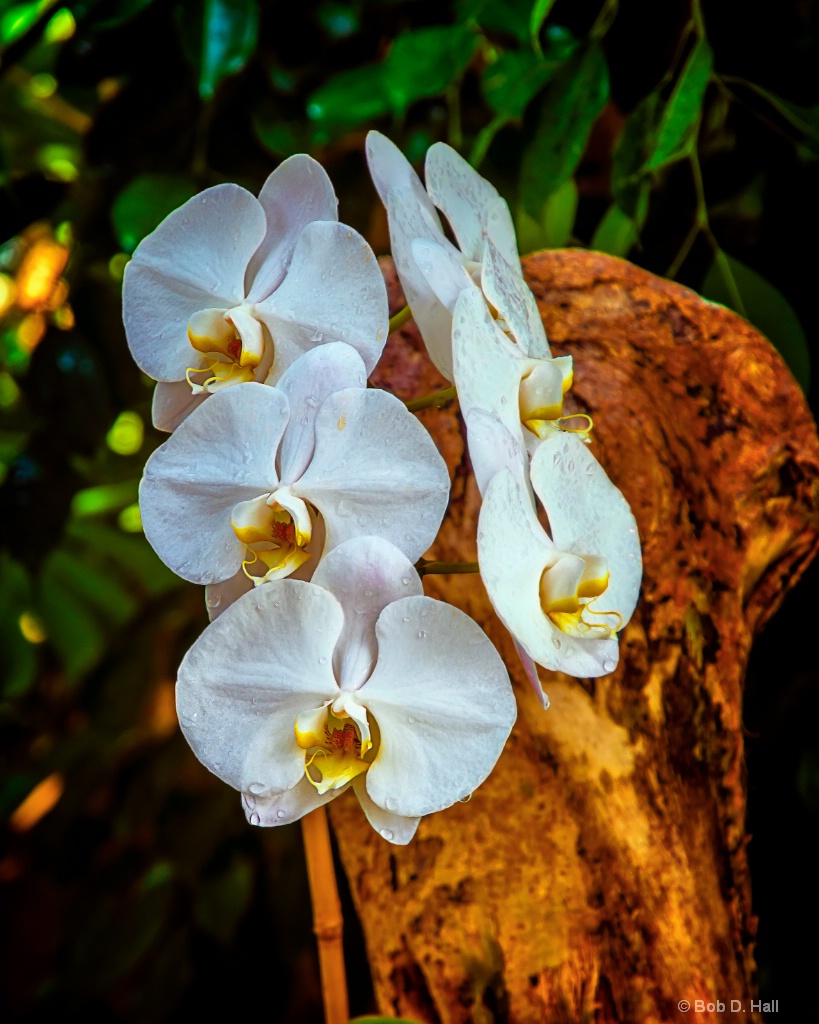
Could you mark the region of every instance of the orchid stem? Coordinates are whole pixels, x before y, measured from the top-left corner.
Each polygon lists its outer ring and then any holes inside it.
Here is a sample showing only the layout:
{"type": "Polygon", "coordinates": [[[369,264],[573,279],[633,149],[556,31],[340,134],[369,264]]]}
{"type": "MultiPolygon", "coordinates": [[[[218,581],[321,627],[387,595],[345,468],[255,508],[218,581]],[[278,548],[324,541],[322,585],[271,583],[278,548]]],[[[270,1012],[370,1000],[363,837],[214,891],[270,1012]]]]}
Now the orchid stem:
{"type": "Polygon", "coordinates": [[[434,561],[424,562],[422,559],[421,563],[416,565],[416,571],[422,576],[429,574],[458,574],[477,573],[480,571],[478,562],[452,562],[434,561]]]}
{"type": "Polygon", "coordinates": [[[441,408],[457,396],[455,385],[441,390],[422,397],[405,402],[406,407],[410,412],[414,412],[429,408],[441,408]]]}
{"type": "Polygon", "coordinates": [[[321,806],[302,817],[302,830],[313,913],[314,932],[317,938],[325,1024],[347,1024],[349,1017],[348,999],[342,942],[343,920],[336,882],[325,806],[321,806]]]}
{"type": "Polygon", "coordinates": [[[388,332],[390,334],[399,329],[410,320],[412,319],[412,311],[408,305],[390,318],[388,332]]]}

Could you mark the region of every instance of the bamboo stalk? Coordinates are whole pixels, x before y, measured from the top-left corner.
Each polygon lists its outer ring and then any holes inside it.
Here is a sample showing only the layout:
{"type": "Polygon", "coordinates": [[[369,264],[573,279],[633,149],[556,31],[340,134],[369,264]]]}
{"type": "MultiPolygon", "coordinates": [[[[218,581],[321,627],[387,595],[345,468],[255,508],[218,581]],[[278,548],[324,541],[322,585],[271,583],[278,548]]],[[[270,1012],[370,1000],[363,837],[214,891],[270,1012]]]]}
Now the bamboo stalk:
{"type": "Polygon", "coordinates": [[[314,931],[317,938],[325,1024],[347,1024],[349,1017],[348,999],[342,942],[343,922],[333,863],[326,809],[322,805],[302,818],[302,829],[313,913],[314,931]]]}

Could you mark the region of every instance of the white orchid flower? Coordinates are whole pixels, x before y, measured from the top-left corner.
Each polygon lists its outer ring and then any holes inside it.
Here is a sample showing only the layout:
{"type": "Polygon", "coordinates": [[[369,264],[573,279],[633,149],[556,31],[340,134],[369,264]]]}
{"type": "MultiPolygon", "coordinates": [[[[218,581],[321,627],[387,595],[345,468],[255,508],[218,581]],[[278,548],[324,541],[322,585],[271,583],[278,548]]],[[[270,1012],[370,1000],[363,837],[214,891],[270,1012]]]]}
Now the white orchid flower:
{"type": "Polygon", "coordinates": [[[451,347],[452,310],[459,291],[471,283],[483,289],[488,301],[498,309],[527,307],[530,319],[534,307],[533,338],[538,334],[538,354],[549,355],[548,347],[534,301],[522,277],[514,229],[508,206],[491,184],[479,175],[459,154],[441,142],[429,148],[425,163],[426,189],[400,150],[382,134],[370,131],[367,138],[367,155],[371,176],[388,213],[392,253],[404,293],[434,364],[449,381],[454,380],[451,347]],[[429,265],[428,253],[440,250],[439,261],[450,264],[457,273],[448,273],[442,290],[419,263],[429,265]],[[515,269],[518,280],[504,285],[505,291],[499,291],[497,270],[486,267],[489,262],[515,269]],[[445,236],[436,207],[446,215],[460,248],[456,248],[445,236]]]}
{"type": "MultiPolygon", "coordinates": [[[[563,399],[572,382],[572,358],[568,356],[555,358],[533,357],[500,328],[477,289],[469,287],[460,293],[454,308],[453,337],[454,369],[460,407],[465,420],[469,424],[472,410],[481,410],[498,418],[521,447],[525,445],[532,454],[541,441],[564,428],[586,438],[589,430],[585,426],[572,430],[570,424],[590,421],[589,417],[563,416],[563,399]]],[[[488,450],[485,443],[468,433],[469,445],[477,480],[482,493],[492,474],[481,467],[488,450]]]]}
{"type": "Polygon", "coordinates": [[[193,412],[148,460],[139,492],[144,533],[162,560],[181,577],[200,584],[228,584],[208,594],[212,612],[252,586],[292,574],[313,557],[307,576],[320,556],[353,536],[373,535],[393,542],[415,561],[433,541],[447,505],[449,484],[446,467],[428,433],[400,401],[384,391],[365,388],[366,370],[360,356],[348,346],[335,342],[308,352],[285,372],[277,388],[249,382],[226,390],[193,412]]]}
{"type": "Polygon", "coordinates": [[[304,352],[325,342],[342,341],[359,350],[369,373],[379,358],[387,337],[388,311],[385,284],[371,249],[356,231],[337,222],[337,201],[327,174],[314,159],[302,154],[287,158],[268,178],[257,198],[236,184],[223,184],[205,190],[172,213],[138,245],[124,273],[123,314],[128,343],[135,360],[143,371],[158,381],[154,399],[154,424],[161,429],[172,430],[208,395],[233,384],[254,381],[276,383],[288,366],[304,352]]]}
{"type": "Polygon", "coordinates": [[[642,572],[640,545],[636,522],[625,499],[580,439],[563,433],[550,437],[539,446],[531,461],[531,482],[548,518],[550,537],[540,524],[518,463],[507,458],[515,449],[514,441],[502,452],[497,443],[497,436],[510,435],[501,428],[490,445],[499,468],[486,487],[479,518],[478,551],[481,574],[496,612],[528,656],[540,666],[580,677],[594,677],[614,671],[618,660],[617,632],[628,622],[636,605],[642,572]]]}
{"type": "Polygon", "coordinates": [[[385,541],[361,536],[339,546],[321,562],[311,582],[281,579],[242,597],[206,629],[184,658],[178,673],[177,705],[181,727],[197,758],[218,777],[241,792],[246,815],[251,824],[272,826],[290,823],[352,786],[370,823],[388,842],[409,843],[422,816],[448,807],[471,794],[484,781],[500,755],[517,713],[505,666],[482,630],[464,612],[422,595],[421,581],[406,557],[385,541]]]}

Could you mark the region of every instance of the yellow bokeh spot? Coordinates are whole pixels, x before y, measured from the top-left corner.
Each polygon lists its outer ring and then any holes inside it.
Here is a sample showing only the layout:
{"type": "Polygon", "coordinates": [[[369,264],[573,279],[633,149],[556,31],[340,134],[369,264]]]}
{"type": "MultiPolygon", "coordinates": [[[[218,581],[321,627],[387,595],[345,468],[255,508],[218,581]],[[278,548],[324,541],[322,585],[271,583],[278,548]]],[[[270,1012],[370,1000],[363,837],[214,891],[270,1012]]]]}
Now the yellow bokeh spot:
{"type": "Polygon", "coordinates": [[[19,619],[18,625],[23,636],[29,643],[36,644],[43,643],[47,638],[45,631],[39,619],[29,612],[24,612],[19,619]]]}
{"type": "Polygon", "coordinates": [[[19,832],[28,831],[38,823],[57,803],[63,794],[64,788],[63,779],[59,773],[54,773],[41,781],[11,815],[9,823],[13,830],[19,832]]]}
{"type": "Polygon", "coordinates": [[[35,349],[44,335],[46,326],[45,319],[40,313],[29,313],[19,324],[17,330],[17,342],[20,349],[29,354],[35,349]]]}
{"type": "Polygon", "coordinates": [[[109,448],[116,454],[125,456],[135,454],[142,446],[144,434],[144,426],[142,418],[136,412],[126,411],[120,414],[107,434],[106,441],[109,448]]]}
{"type": "Polygon", "coordinates": [[[142,532],[142,523],[140,511],[138,503],[133,503],[122,510],[118,517],[118,525],[124,532],[133,533],[137,533],[142,532]]]}
{"type": "Polygon", "coordinates": [[[9,373],[3,372],[0,375],[0,409],[10,409],[19,399],[20,391],[13,377],[9,373]]]}
{"type": "Polygon", "coordinates": [[[111,257],[108,266],[110,276],[116,281],[121,281],[123,277],[125,268],[131,257],[127,253],[121,252],[111,257]]]}
{"type": "Polygon", "coordinates": [[[70,306],[67,304],[56,310],[53,316],[53,321],[56,327],[61,330],[68,330],[74,327],[75,323],[75,319],[73,311],[70,306]]]}
{"type": "Polygon", "coordinates": [[[99,99],[103,102],[107,102],[114,98],[121,90],[121,83],[117,78],[111,77],[106,77],[99,81],[97,85],[97,94],[99,99]]]}
{"type": "Polygon", "coordinates": [[[7,274],[0,274],[0,316],[4,315],[15,303],[17,291],[16,285],[13,279],[7,274]]]}
{"type": "Polygon", "coordinates": [[[46,99],[52,96],[55,92],[57,88],[57,80],[53,75],[46,73],[34,74],[29,81],[29,89],[32,95],[38,99],[46,99]]]}
{"type": "Polygon", "coordinates": [[[44,32],[44,38],[47,43],[62,42],[68,39],[74,34],[76,27],[76,23],[72,12],[67,8],[60,8],[49,21],[44,32]]]}
{"type": "Polygon", "coordinates": [[[17,273],[16,283],[18,304],[22,310],[36,310],[48,305],[58,284],[69,257],[68,249],[50,237],[43,237],[34,242],[24,256],[17,273]]]}

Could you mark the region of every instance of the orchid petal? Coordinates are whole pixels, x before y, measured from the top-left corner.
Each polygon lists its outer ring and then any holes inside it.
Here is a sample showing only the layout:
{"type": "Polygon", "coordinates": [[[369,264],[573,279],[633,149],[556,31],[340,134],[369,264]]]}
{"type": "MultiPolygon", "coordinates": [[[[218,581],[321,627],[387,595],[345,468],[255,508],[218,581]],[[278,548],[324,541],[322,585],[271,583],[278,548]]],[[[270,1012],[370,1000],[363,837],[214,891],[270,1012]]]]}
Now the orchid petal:
{"type": "Polygon", "coordinates": [[[640,544],[637,525],[628,503],[583,442],[571,434],[561,433],[543,442],[532,459],[531,474],[532,484],[548,515],[553,540],[558,548],[582,555],[599,555],[607,560],[610,577],[605,592],[599,599],[599,609],[618,613],[624,625],[632,615],[638,598],[642,571],[640,544]]]}
{"type": "Polygon", "coordinates": [[[235,575],[224,581],[207,585],[205,589],[205,599],[206,607],[210,621],[214,620],[243,595],[254,589],[254,583],[241,568],[235,575]]]}
{"type": "Polygon", "coordinates": [[[352,387],[366,388],[367,372],[360,355],[355,349],[342,343],[332,342],[309,351],[296,360],[284,373],[277,384],[277,389],[286,394],[290,408],[290,420],[280,448],[280,475],[283,483],[288,483],[299,478],[307,467],[315,447],[315,419],[319,409],[327,397],[336,391],[352,387]]]}
{"type": "Polygon", "coordinates": [[[441,304],[452,314],[461,293],[466,289],[479,291],[467,271],[460,255],[454,248],[424,239],[416,239],[412,244],[412,255],[416,265],[423,274],[428,285],[432,290],[441,304]]]}
{"type": "Polygon", "coordinates": [[[485,236],[501,254],[507,263],[514,267],[520,267],[520,259],[514,224],[508,204],[499,196],[497,200],[487,205],[484,214],[484,232],[485,236]]]}
{"type": "Polygon", "coordinates": [[[451,605],[425,597],[409,597],[388,605],[377,622],[378,661],[372,675],[358,692],[359,700],[368,708],[380,728],[381,744],[366,777],[367,792],[377,805],[398,815],[415,816],[440,810],[471,794],[485,779],[499,757],[516,716],[516,705],[504,663],[484,633],[472,619],[451,605]]]}
{"type": "Polygon", "coordinates": [[[560,553],[538,522],[531,502],[519,477],[508,470],[503,470],[492,479],[485,493],[479,517],[478,551],[481,574],[493,607],[509,631],[535,662],[547,668],[582,677],[595,677],[612,671],[617,662],[618,648],[616,639],[570,637],[555,626],[544,612],[540,603],[540,583],[544,570],[553,563],[560,553]]]}
{"type": "Polygon", "coordinates": [[[157,382],[154,392],[152,406],[152,421],[155,428],[167,432],[173,432],[185,418],[204,401],[207,396],[203,394],[195,395],[191,392],[191,388],[187,381],[178,381],[174,382],[157,382]]]}
{"type": "Polygon", "coordinates": [[[448,380],[452,381],[451,332],[451,315],[437,298],[414,258],[412,250],[413,241],[420,238],[438,244],[449,245],[443,233],[433,228],[427,223],[417,197],[407,188],[395,188],[388,194],[387,203],[392,255],[405,297],[432,361],[441,374],[448,380]]]}
{"type": "Polygon", "coordinates": [[[244,295],[244,275],[248,262],[264,237],[265,229],[264,211],[256,198],[238,185],[222,184],[204,191],[173,212],[139,244],[125,270],[123,293],[123,316],[128,343],[135,361],[152,378],[167,381],[182,380],[191,362],[191,349],[187,336],[187,322],[199,310],[216,307],[226,309],[242,302],[244,295]]]}
{"type": "Polygon", "coordinates": [[[483,247],[481,286],[486,297],[499,312],[518,344],[523,355],[532,357],[545,358],[550,357],[550,349],[535,298],[523,279],[519,258],[515,250],[514,263],[510,263],[491,240],[487,239],[483,247]]]}
{"type": "Polygon", "coordinates": [[[248,792],[242,794],[242,805],[249,824],[265,827],[285,825],[297,821],[313,810],[324,805],[339,795],[340,790],[331,790],[319,795],[316,787],[305,777],[293,787],[283,792],[258,795],[248,792]]]}
{"type": "Polygon", "coordinates": [[[266,232],[263,240],[248,264],[245,282],[249,302],[258,302],[270,295],[281,283],[286,274],[299,237],[305,226],[314,221],[336,221],[338,204],[331,181],[323,167],[307,154],[296,154],[283,161],[269,176],[263,186],[258,198],[266,216],[266,232]]]}
{"type": "Polygon", "coordinates": [[[190,415],[147,461],[140,489],[140,507],[145,535],[161,559],[176,573],[191,582],[208,583],[229,579],[238,569],[245,549],[230,526],[232,508],[240,502],[274,490],[278,482],[275,466],[276,451],[287,423],[288,407],[286,396],[261,384],[249,383],[229,388],[190,415]]]}
{"type": "Polygon", "coordinates": [[[515,436],[504,424],[497,415],[478,408],[473,408],[465,416],[470,457],[473,471],[479,491],[483,495],[491,479],[502,469],[509,469],[518,475],[523,475],[528,469],[528,458],[520,438],[515,436]]]}
{"type": "Polygon", "coordinates": [[[369,373],[378,361],[386,341],[388,330],[388,307],[385,283],[374,254],[364,239],[350,227],[336,222],[315,222],[307,224],[298,240],[287,275],[278,289],[256,307],[256,313],[269,329],[275,348],[274,362],[267,383],[275,383],[300,354],[324,343],[335,341],[347,343],[359,352],[369,373]]]}
{"type": "Polygon", "coordinates": [[[373,536],[351,538],[334,549],[321,560],[312,578],[313,583],[331,592],[338,600],[344,610],[344,626],[334,654],[335,675],[342,690],[356,690],[369,676],[378,656],[374,625],[383,609],[392,602],[404,597],[423,595],[423,589],[419,575],[405,555],[392,544],[373,536]]]}
{"type": "Polygon", "coordinates": [[[339,695],[331,667],[332,652],[343,624],[342,608],[331,594],[309,584],[287,580],[270,583],[241,598],[209,625],[183,659],[178,675],[177,706],[181,728],[198,759],[211,771],[233,787],[247,793],[283,792],[297,785],[304,773],[304,751],[296,742],[294,724],[301,713],[339,695]]]}
{"type": "Polygon", "coordinates": [[[389,139],[377,131],[369,131],[366,140],[366,154],[371,177],[383,204],[387,207],[389,193],[395,188],[408,189],[413,195],[420,207],[423,216],[434,233],[443,234],[440,218],[419,177],[399,148],[389,139]]]}
{"type": "Polygon", "coordinates": [[[529,656],[517,639],[513,638],[513,642],[525,673],[544,710],[548,709],[550,705],[550,701],[542,686],[536,664],[533,659],[529,656]]]}
{"type": "Polygon", "coordinates": [[[352,787],[359,801],[368,822],[382,837],[395,845],[407,845],[414,836],[420,821],[420,816],[403,816],[391,813],[375,804],[367,792],[366,783],[366,776],[359,776],[352,782],[352,787]]]}
{"type": "Polygon", "coordinates": [[[439,142],[430,147],[426,155],[425,174],[428,193],[437,207],[445,214],[457,239],[459,247],[467,259],[478,262],[482,259],[484,230],[487,210],[495,205],[500,197],[496,189],[453,149],[447,145],[439,142]]]}
{"type": "Polygon", "coordinates": [[[481,293],[476,287],[462,291],[456,306],[453,324],[453,359],[460,406],[465,417],[473,409],[481,409],[495,414],[518,443],[523,444],[518,398],[521,379],[526,370],[526,362],[493,320],[481,293]]]}
{"type": "Polygon", "coordinates": [[[316,417],[316,449],[312,460],[301,479],[290,486],[293,492],[313,504],[323,515],[327,534],[325,554],[352,536],[370,535],[390,541],[414,562],[428,547],[435,537],[448,502],[449,482],[446,466],[426,430],[396,397],[379,390],[347,389],[329,396],[316,417]]]}

